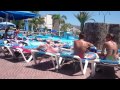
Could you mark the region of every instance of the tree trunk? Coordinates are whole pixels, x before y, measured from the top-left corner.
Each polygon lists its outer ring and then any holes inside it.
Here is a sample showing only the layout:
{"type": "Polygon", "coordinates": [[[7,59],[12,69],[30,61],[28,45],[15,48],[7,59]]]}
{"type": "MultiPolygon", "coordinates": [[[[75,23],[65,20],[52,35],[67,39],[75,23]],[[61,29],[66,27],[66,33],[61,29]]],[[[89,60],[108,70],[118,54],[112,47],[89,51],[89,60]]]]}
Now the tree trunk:
{"type": "Polygon", "coordinates": [[[33,25],[32,23],[31,30],[33,33],[33,25]]]}
{"type": "Polygon", "coordinates": [[[84,23],[81,23],[81,33],[84,33],[84,23]]]}
{"type": "Polygon", "coordinates": [[[55,30],[59,30],[59,21],[60,20],[56,19],[54,20],[53,21],[53,29],[55,30]]]}
{"type": "Polygon", "coordinates": [[[53,20],[54,25],[53,26],[53,30],[58,30],[58,34],[60,37],[60,26],[59,19],[54,19],[56,20],[53,20]]]}

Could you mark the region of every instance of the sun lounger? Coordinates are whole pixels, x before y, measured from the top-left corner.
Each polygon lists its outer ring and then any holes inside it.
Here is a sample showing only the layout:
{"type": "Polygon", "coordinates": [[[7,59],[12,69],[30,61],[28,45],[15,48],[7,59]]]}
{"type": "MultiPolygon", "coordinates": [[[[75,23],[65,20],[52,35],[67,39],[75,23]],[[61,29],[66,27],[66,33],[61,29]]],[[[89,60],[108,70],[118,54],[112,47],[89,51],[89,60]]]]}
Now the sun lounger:
{"type": "MultiPolygon", "coordinates": [[[[38,42],[38,43],[37,42],[30,42],[30,43],[32,43],[32,45],[30,44],[30,46],[21,46],[20,48],[18,43],[18,41],[17,42],[13,43],[14,41],[11,41],[9,44],[9,45],[5,45],[4,47],[7,49],[10,55],[12,55],[13,58],[17,58],[15,55],[15,54],[14,54],[15,52],[19,52],[21,56],[21,54],[24,60],[25,60],[26,62],[30,62],[32,60],[31,49],[34,49],[37,48],[39,44],[40,45],[41,43],[38,42]],[[29,59],[26,59],[26,55],[30,55],[29,59]],[[16,47],[16,46],[18,46],[16,47]],[[14,46],[14,47],[13,47],[14,46]]],[[[24,42],[24,41],[19,41],[19,42],[24,42]]],[[[4,53],[6,56],[7,54],[5,54],[5,52],[4,53]]],[[[28,42],[29,43],[29,42],[28,42]]]]}
{"type": "MultiPolygon", "coordinates": [[[[23,50],[25,49],[20,48],[16,48],[16,52],[17,51],[21,54],[23,58],[27,63],[31,61],[33,57],[32,58],[31,51],[27,51],[27,52],[23,50]],[[28,55],[29,53],[29,57],[27,60],[25,53],[26,54],[28,55]]],[[[28,56],[27,55],[27,57],[28,57],[28,56]]]]}
{"type": "Polygon", "coordinates": [[[36,53],[49,56],[51,57],[51,60],[55,69],[57,69],[55,65],[55,63],[53,59],[54,58],[57,64],[58,57],[57,54],[46,52],[41,51],[37,50],[31,50],[32,56],[35,63],[36,64],[37,64],[36,59],[35,53],[36,53]]]}
{"type": "MultiPolygon", "coordinates": [[[[100,57],[96,54],[95,53],[96,57],[97,58],[90,59],[86,58],[82,59],[78,56],[73,54],[72,50],[71,52],[69,48],[68,50],[66,49],[62,49],[65,50],[69,51],[67,53],[63,52],[59,55],[58,66],[58,68],[61,68],[62,65],[66,59],[63,58],[71,58],[68,60],[72,60],[74,62],[80,62],[80,67],[83,74],[85,75],[88,65],[88,63],[91,63],[91,67],[92,69],[91,70],[94,70],[93,67],[95,64],[96,63],[92,63],[93,61],[99,58],[100,57]],[[85,63],[85,64],[83,69],[83,64],[81,63],[85,63]]],[[[91,71],[93,72],[95,71],[91,71]]]]}
{"type": "MultiPolygon", "coordinates": [[[[26,49],[22,48],[18,46],[15,48],[14,48],[11,46],[6,45],[3,47],[4,53],[5,56],[9,54],[11,55],[13,59],[18,58],[19,58],[19,57],[15,55],[15,52],[21,53],[19,54],[23,56],[22,57],[26,62],[30,62],[32,60],[32,56],[30,50],[29,51],[26,49]],[[26,57],[26,53],[28,55],[29,53],[30,56],[27,60],[26,57]],[[6,53],[4,49],[6,49],[8,51],[6,55],[6,53]]],[[[31,48],[31,47],[30,46],[30,48],[31,48]]]]}
{"type": "Polygon", "coordinates": [[[3,51],[2,47],[4,46],[4,40],[0,40],[0,53],[4,52],[3,51]]]}
{"type": "Polygon", "coordinates": [[[120,64],[120,58],[119,56],[119,60],[107,60],[97,59],[93,61],[92,62],[92,76],[96,75],[95,74],[96,64],[102,65],[105,66],[111,66],[109,67],[119,66],[120,64]]]}

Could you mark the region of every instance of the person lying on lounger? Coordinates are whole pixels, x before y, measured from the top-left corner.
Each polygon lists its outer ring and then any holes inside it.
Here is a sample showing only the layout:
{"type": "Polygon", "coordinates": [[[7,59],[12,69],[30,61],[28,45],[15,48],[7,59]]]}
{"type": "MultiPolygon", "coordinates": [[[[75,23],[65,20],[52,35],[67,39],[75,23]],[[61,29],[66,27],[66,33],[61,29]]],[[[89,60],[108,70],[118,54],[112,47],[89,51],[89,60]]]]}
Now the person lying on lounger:
{"type": "MultiPolygon", "coordinates": [[[[46,44],[43,44],[41,45],[37,48],[36,49],[43,52],[56,53],[60,52],[59,51],[59,48],[58,47],[54,47],[53,44],[54,43],[50,40],[46,40],[46,44]]],[[[46,55],[45,56],[44,54],[40,56],[39,60],[42,61],[46,55]]],[[[35,53],[34,52],[34,54],[35,54],[35,53]]]]}
{"type": "Polygon", "coordinates": [[[114,41],[114,37],[116,37],[112,34],[107,34],[106,38],[106,42],[103,44],[102,53],[101,51],[101,56],[103,56],[102,60],[103,59],[116,60],[120,59],[119,58],[118,50],[118,46],[116,42],[114,41]],[[106,50],[106,53],[103,52],[106,50]]]}
{"type": "Polygon", "coordinates": [[[46,44],[43,44],[38,47],[37,50],[40,50],[46,52],[55,53],[59,52],[59,48],[58,47],[54,47],[53,44],[54,43],[50,40],[46,40],[46,44]]]}

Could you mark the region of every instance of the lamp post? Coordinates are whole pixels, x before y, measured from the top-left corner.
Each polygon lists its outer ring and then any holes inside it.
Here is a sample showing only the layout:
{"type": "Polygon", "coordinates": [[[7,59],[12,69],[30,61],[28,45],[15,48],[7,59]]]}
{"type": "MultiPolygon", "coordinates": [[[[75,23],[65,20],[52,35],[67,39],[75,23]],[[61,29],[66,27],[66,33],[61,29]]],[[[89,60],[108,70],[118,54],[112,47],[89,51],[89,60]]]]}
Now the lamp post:
{"type": "Polygon", "coordinates": [[[106,16],[109,15],[110,15],[110,11],[105,11],[107,12],[101,11],[99,11],[99,15],[102,13],[104,17],[104,24],[106,21],[106,16]]]}

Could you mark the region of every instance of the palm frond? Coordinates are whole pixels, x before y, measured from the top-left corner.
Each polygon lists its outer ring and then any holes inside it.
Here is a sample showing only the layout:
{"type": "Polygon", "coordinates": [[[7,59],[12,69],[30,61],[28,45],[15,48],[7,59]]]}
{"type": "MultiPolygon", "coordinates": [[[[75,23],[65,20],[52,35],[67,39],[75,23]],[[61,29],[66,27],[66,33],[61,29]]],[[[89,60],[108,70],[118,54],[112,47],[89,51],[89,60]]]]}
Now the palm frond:
{"type": "Polygon", "coordinates": [[[82,30],[80,31],[83,31],[84,26],[85,22],[87,22],[88,20],[92,20],[96,21],[93,19],[91,19],[91,16],[89,12],[83,11],[79,13],[75,15],[74,15],[78,20],[81,24],[81,28],[82,30]]]}

